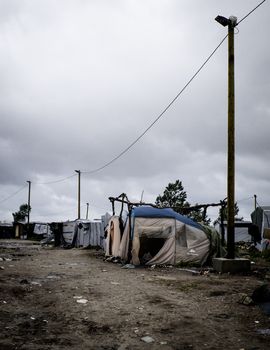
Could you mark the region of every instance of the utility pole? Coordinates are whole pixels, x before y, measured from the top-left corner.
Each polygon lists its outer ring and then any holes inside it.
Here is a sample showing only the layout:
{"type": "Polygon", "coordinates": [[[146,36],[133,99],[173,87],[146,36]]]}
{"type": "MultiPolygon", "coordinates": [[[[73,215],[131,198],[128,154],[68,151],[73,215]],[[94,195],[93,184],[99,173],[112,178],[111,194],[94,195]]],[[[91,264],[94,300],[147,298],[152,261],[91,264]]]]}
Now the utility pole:
{"type": "Polygon", "coordinates": [[[215,20],[224,26],[228,26],[228,127],[227,172],[227,258],[231,259],[235,259],[235,230],[234,226],[235,212],[234,204],[235,202],[235,104],[234,81],[234,29],[237,24],[237,18],[234,16],[230,16],[229,19],[221,16],[217,16],[215,20]]]}
{"type": "Polygon", "coordinates": [[[89,203],[86,203],[87,207],[86,212],[86,220],[88,220],[88,215],[89,207],[89,203]]]}
{"type": "Polygon", "coordinates": [[[255,211],[257,208],[257,196],[258,195],[254,194],[254,205],[255,211]]]}
{"type": "Polygon", "coordinates": [[[80,194],[81,190],[81,186],[80,182],[81,178],[81,171],[79,170],[75,170],[75,171],[78,175],[78,219],[80,219],[80,202],[81,192],[80,194]]]}
{"type": "Polygon", "coordinates": [[[28,180],[27,182],[28,184],[28,206],[27,210],[28,208],[27,213],[27,232],[29,235],[29,231],[30,217],[30,212],[31,208],[30,210],[31,194],[31,181],[28,180]]]}
{"type": "Polygon", "coordinates": [[[140,202],[141,204],[143,201],[144,190],[142,190],[140,202]]]}

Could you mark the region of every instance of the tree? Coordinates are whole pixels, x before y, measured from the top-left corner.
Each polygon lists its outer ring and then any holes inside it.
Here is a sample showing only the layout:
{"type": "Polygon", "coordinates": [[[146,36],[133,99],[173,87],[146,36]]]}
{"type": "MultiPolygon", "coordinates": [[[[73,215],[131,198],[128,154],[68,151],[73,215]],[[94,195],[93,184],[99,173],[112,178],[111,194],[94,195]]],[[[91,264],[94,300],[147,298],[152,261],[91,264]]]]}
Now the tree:
{"type": "Polygon", "coordinates": [[[199,208],[194,209],[189,211],[190,205],[187,199],[187,195],[182,184],[181,180],[176,180],[175,183],[169,183],[165,189],[162,195],[157,196],[155,204],[159,207],[163,208],[165,207],[169,207],[179,213],[187,216],[198,222],[202,222],[206,224],[210,224],[210,219],[208,219],[206,215],[204,216],[203,209],[199,208]]]}
{"type": "MultiPolygon", "coordinates": [[[[219,216],[217,220],[216,220],[214,224],[221,221],[221,217],[222,211],[223,210],[223,220],[226,221],[227,221],[228,212],[227,205],[226,203],[226,207],[225,205],[224,209],[221,207],[219,211],[219,216]]],[[[243,220],[243,216],[242,218],[238,218],[237,216],[239,212],[239,208],[237,202],[235,202],[234,207],[234,212],[235,220],[237,221],[241,221],[243,220]]]]}
{"type": "Polygon", "coordinates": [[[170,207],[177,211],[182,208],[185,207],[189,206],[188,202],[186,202],[187,195],[185,191],[181,181],[177,179],[175,183],[169,183],[165,189],[163,193],[163,195],[159,195],[156,199],[156,200],[155,204],[160,207],[164,208],[165,207],[170,207]]]}
{"type": "Polygon", "coordinates": [[[28,212],[32,211],[31,210],[31,207],[28,206],[28,204],[23,204],[19,206],[19,211],[12,213],[14,221],[15,222],[25,222],[27,215],[28,217],[28,212]]]}

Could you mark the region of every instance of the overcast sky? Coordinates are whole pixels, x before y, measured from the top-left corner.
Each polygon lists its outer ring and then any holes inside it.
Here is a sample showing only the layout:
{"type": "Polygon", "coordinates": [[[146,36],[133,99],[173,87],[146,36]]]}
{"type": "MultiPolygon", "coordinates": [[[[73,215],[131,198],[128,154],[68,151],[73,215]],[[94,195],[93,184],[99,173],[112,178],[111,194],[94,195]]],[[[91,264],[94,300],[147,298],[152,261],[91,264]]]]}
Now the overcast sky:
{"type": "MultiPolygon", "coordinates": [[[[12,212],[17,211],[20,205],[27,202],[28,189],[26,181],[32,181],[31,202],[31,221],[73,220],[77,215],[77,176],[73,170],[91,171],[103,166],[130,145],[154,120],[183,87],[227,33],[227,29],[218,24],[214,19],[219,14],[227,17],[234,15],[241,19],[261,1],[257,0],[61,0],[0,0],[0,113],[1,117],[0,134],[0,220],[12,221],[12,212]],[[43,184],[73,176],[63,181],[49,184],[43,184]]],[[[108,198],[125,192],[131,200],[139,201],[143,191],[143,201],[154,202],[157,195],[162,193],[168,183],[181,179],[191,204],[217,202],[226,197],[227,141],[227,40],[219,49],[196,78],[167,112],[139,142],[114,163],[102,170],[91,174],[83,173],[81,179],[81,214],[85,218],[86,202],[90,203],[90,219],[97,218],[111,208],[108,198]]],[[[270,112],[270,48],[269,44],[270,24],[269,19],[270,5],[268,0],[243,21],[235,31],[236,145],[236,195],[241,215],[248,219],[254,205],[253,195],[257,193],[259,205],[270,205],[269,156],[270,112]]],[[[208,213],[213,220],[216,216],[216,209],[208,213]]]]}

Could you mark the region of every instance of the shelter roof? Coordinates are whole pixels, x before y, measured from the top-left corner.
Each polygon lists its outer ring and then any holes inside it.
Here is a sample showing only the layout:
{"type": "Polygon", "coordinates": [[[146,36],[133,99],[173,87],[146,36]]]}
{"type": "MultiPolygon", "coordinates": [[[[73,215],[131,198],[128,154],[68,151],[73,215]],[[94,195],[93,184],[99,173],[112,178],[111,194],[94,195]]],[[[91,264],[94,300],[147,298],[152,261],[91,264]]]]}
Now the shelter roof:
{"type": "Polygon", "coordinates": [[[191,219],[176,212],[173,209],[169,208],[157,208],[149,206],[140,206],[132,209],[132,214],[130,214],[134,217],[155,218],[172,218],[185,224],[201,229],[201,225],[191,219]]]}

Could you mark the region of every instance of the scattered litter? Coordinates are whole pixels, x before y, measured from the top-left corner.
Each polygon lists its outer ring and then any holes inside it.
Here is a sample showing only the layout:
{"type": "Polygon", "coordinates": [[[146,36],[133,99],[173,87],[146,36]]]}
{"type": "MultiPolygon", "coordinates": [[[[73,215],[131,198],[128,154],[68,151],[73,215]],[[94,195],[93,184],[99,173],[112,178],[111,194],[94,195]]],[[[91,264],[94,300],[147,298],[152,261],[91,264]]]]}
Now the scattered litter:
{"type": "Polygon", "coordinates": [[[149,336],[144,336],[146,337],[142,337],[141,340],[146,343],[150,343],[154,342],[154,339],[153,338],[149,336]]]}
{"type": "Polygon", "coordinates": [[[3,258],[3,260],[9,262],[13,260],[10,258],[3,258]]]}
{"type": "Polygon", "coordinates": [[[111,281],[111,284],[114,285],[120,285],[120,283],[118,282],[111,281]]]}
{"type": "Polygon", "coordinates": [[[156,265],[154,264],[155,265],[151,265],[151,269],[155,269],[156,265]]]}
{"type": "Polygon", "coordinates": [[[22,279],[20,282],[20,284],[29,284],[29,281],[26,279],[22,279]]]}
{"type": "Polygon", "coordinates": [[[163,345],[167,345],[167,342],[165,341],[161,341],[160,344],[163,345]]]}
{"type": "Polygon", "coordinates": [[[89,301],[86,299],[85,299],[81,296],[73,296],[74,299],[76,299],[77,303],[85,304],[89,301]]]}
{"type": "Polygon", "coordinates": [[[258,329],[257,332],[258,333],[262,335],[270,335],[270,329],[258,329]]]}
{"type": "Polygon", "coordinates": [[[44,319],[43,322],[45,323],[49,323],[47,322],[49,321],[44,319]]]}
{"type": "Polygon", "coordinates": [[[107,272],[107,270],[105,269],[103,269],[102,272],[107,272]]]}
{"type": "Polygon", "coordinates": [[[0,261],[4,261],[4,259],[0,257],[0,261]]]}
{"type": "Polygon", "coordinates": [[[254,303],[251,297],[250,298],[247,294],[243,293],[241,293],[240,292],[239,297],[238,303],[249,306],[250,305],[254,305],[254,303]]]}
{"type": "Polygon", "coordinates": [[[5,268],[2,266],[0,266],[0,270],[4,270],[5,268]]]}
{"type": "Polygon", "coordinates": [[[86,299],[77,299],[76,301],[78,302],[76,303],[85,304],[89,301],[86,299]]]}
{"type": "MultiPolygon", "coordinates": [[[[192,269],[182,268],[178,268],[176,269],[183,272],[187,272],[192,274],[193,275],[199,275],[202,273],[200,272],[192,269]]],[[[206,272],[205,274],[207,274],[206,272]]]]}
{"type": "Polygon", "coordinates": [[[105,261],[109,262],[113,262],[111,261],[115,258],[112,256],[107,258],[106,257],[105,261]]]}
{"type": "Polygon", "coordinates": [[[77,263],[66,263],[66,265],[73,266],[77,266],[79,264],[77,263]]]}
{"type": "Polygon", "coordinates": [[[35,320],[37,318],[33,317],[30,317],[31,320],[35,320]]]}
{"type": "Polygon", "coordinates": [[[261,323],[260,322],[256,320],[254,322],[257,324],[261,323]]]}
{"type": "Polygon", "coordinates": [[[134,328],[134,332],[136,335],[139,331],[139,328],[134,328]]]}
{"type": "Polygon", "coordinates": [[[141,307],[136,308],[139,310],[143,310],[145,308],[143,306],[141,307]]]}
{"type": "Polygon", "coordinates": [[[131,264],[127,264],[121,267],[123,269],[134,269],[135,267],[135,265],[131,264]]]}
{"type": "Polygon", "coordinates": [[[30,282],[31,286],[32,285],[42,286],[41,283],[34,281],[30,282]]]}
{"type": "Polygon", "coordinates": [[[3,304],[7,304],[7,302],[3,300],[2,302],[3,304]]]}
{"type": "Polygon", "coordinates": [[[55,275],[50,275],[46,277],[48,278],[46,279],[60,279],[60,277],[55,275]]]}

